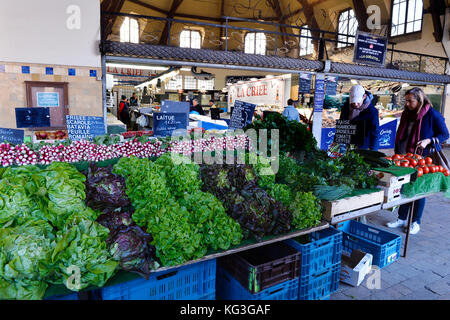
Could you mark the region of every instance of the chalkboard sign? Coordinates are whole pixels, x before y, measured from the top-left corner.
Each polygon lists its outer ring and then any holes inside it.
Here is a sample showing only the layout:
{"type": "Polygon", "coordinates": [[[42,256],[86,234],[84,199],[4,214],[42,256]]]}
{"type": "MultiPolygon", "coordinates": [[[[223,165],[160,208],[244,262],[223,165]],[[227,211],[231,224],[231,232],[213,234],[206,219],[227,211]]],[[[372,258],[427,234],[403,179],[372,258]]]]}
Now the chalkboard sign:
{"type": "Polygon", "coordinates": [[[7,142],[11,143],[12,144],[22,144],[24,141],[24,130],[20,130],[4,128],[0,128],[0,143],[7,142]]]}
{"type": "Polygon", "coordinates": [[[28,108],[15,108],[16,116],[16,128],[37,128],[50,127],[50,112],[49,108],[38,107],[28,108]]]}
{"type": "Polygon", "coordinates": [[[365,128],[364,121],[342,120],[336,120],[336,128],[334,142],[342,144],[349,144],[362,145],[364,142],[364,136],[365,128]]]}
{"type": "Polygon", "coordinates": [[[306,93],[310,93],[311,89],[311,75],[306,73],[301,73],[299,77],[299,88],[298,93],[301,94],[306,93]]]}
{"type": "Polygon", "coordinates": [[[153,116],[154,117],[153,122],[154,136],[167,136],[172,135],[173,132],[178,129],[182,129],[187,130],[187,119],[184,113],[154,113],[153,116]]]}
{"type": "Polygon", "coordinates": [[[256,105],[236,100],[234,106],[231,117],[230,122],[229,129],[242,129],[246,126],[252,123],[252,121],[256,105]]]}
{"type": "Polygon", "coordinates": [[[325,94],[331,96],[335,96],[337,93],[337,86],[338,78],[336,77],[331,76],[327,76],[325,94]]]}
{"type": "Polygon", "coordinates": [[[67,128],[70,141],[71,140],[77,141],[78,140],[92,140],[94,137],[106,134],[105,129],[104,118],[102,117],[83,116],[73,115],[66,115],[67,128]]]}
{"type": "Polygon", "coordinates": [[[383,67],[385,64],[385,60],[388,42],[387,37],[377,36],[367,33],[358,31],[356,35],[354,50],[354,55],[353,60],[355,63],[359,63],[379,66],[383,67]]]}

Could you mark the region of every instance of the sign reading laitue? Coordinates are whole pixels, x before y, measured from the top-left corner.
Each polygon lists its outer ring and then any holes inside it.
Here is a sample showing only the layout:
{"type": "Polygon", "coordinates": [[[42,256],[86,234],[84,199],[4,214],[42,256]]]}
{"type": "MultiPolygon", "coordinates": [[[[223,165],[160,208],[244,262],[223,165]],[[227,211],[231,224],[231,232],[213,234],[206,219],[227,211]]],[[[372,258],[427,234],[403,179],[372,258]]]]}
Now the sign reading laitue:
{"type": "Polygon", "coordinates": [[[355,63],[359,63],[379,66],[382,67],[385,65],[385,60],[388,42],[387,37],[378,36],[363,32],[356,32],[356,37],[354,49],[354,55],[353,60],[355,63]]]}
{"type": "Polygon", "coordinates": [[[186,130],[188,125],[186,115],[183,113],[154,113],[153,126],[154,136],[169,136],[173,134],[177,130],[186,130]]]}
{"type": "Polygon", "coordinates": [[[66,120],[69,139],[74,141],[81,140],[92,140],[94,137],[106,134],[105,133],[105,126],[103,117],[84,116],[72,115],[67,115],[66,120]]]}

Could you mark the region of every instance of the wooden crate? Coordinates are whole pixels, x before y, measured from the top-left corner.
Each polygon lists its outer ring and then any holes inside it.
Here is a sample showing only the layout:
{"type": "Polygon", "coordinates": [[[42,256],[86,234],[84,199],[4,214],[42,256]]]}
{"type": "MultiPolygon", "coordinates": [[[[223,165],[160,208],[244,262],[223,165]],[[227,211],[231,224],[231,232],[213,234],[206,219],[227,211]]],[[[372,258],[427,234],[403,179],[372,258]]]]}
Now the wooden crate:
{"type": "Polygon", "coordinates": [[[386,187],[396,186],[400,186],[404,184],[409,183],[411,179],[411,174],[409,174],[401,176],[396,176],[390,173],[381,171],[373,170],[376,175],[379,179],[379,186],[386,187]]]}
{"type": "Polygon", "coordinates": [[[384,191],[384,203],[388,203],[393,201],[401,199],[401,189],[403,185],[393,185],[389,187],[378,187],[384,191]]]}
{"type": "Polygon", "coordinates": [[[328,221],[331,221],[335,216],[357,210],[372,206],[383,203],[384,199],[384,190],[380,190],[375,192],[345,198],[332,201],[322,201],[322,205],[324,209],[323,218],[328,221]]]}

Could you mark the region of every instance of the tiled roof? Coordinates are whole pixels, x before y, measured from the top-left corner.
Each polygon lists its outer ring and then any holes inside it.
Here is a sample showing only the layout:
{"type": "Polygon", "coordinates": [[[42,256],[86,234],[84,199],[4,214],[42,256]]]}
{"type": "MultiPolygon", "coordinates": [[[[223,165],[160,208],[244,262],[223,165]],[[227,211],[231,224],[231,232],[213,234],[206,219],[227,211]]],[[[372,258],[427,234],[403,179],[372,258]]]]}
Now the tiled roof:
{"type": "MultiPolygon", "coordinates": [[[[122,43],[122,42],[107,41],[103,43],[102,48],[104,54],[115,56],[123,56],[156,59],[215,64],[283,69],[287,71],[311,71],[318,72],[324,69],[324,63],[320,61],[295,58],[249,54],[241,52],[212,50],[206,49],[196,49],[166,46],[145,44],[122,43]]],[[[404,80],[435,83],[450,83],[450,76],[444,75],[415,72],[350,64],[332,62],[331,65],[330,73],[359,76],[376,77],[397,80],[404,80]]]]}

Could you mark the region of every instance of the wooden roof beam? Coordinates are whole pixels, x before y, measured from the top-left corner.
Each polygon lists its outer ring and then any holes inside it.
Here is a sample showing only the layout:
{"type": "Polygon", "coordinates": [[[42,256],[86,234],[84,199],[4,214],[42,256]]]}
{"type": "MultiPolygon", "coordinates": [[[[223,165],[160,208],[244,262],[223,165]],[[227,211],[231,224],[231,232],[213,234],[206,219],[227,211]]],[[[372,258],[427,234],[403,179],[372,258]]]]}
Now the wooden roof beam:
{"type": "MultiPolygon", "coordinates": [[[[174,18],[175,14],[176,11],[183,1],[184,0],[173,0],[171,7],[167,15],[167,18],[171,19],[174,18]]],[[[166,22],[163,30],[161,35],[159,43],[160,45],[167,44],[168,38],[169,37],[168,24],[170,22],[166,22]]]]}
{"type": "Polygon", "coordinates": [[[363,1],[359,0],[353,0],[353,9],[354,7],[355,16],[358,22],[358,28],[359,30],[364,32],[368,32],[369,30],[367,26],[367,22],[369,17],[367,13],[367,10],[365,6],[363,1]]]}

